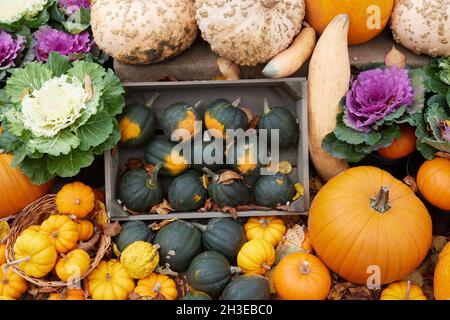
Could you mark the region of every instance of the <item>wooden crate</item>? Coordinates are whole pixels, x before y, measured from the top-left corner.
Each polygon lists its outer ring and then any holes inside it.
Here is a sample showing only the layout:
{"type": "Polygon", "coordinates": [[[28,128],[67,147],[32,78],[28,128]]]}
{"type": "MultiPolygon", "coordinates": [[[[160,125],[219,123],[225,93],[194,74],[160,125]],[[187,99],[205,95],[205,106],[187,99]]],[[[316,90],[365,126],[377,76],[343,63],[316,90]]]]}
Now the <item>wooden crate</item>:
{"type": "MultiPolygon", "coordinates": [[[[174,82],[125,83],[127,103],[136,102],[144,102],[155,92],[161,93],[153,107],[158,119],[160,118],[164,108],[175,102],[181,101],[193,104],[199,100],[204,102],[199,111],[202,115],[207,105],[218,98],[223,98],[233,101],[238,98],[242,97],[242,104],[249,108],[256,114],[261,114],[263,110],[263,99],[268,98],[271,106],[283,105],[296,115],[299,121],[300,135],[298,146],[287,150],[280,150],[280,161],[286,160],[293,164],[293,170],[290,176],[293,181],[302,183],[305,189],[305,195],[296,203],[295,210],[287,212],[278,210],[262,211],[239,211],[238,216],[304,215],[309,211],[309,183],[307,111],[306,82],[305,78],[288,78],[290,79],[270,80],[209,81],[174,82]]],[[[192,219],[221,217],[228,216],[222,212],[204,212],[171,213],[167,215],[150,214],[134,215],[129,215],[117,201],[117,186],[119,169],[123,167],[129,158],[137,158],[144,159],[144,148],[133,150],[116,148],[105,153],[105,181],[107,210],[112,220],[159,220],[172,218],[185,219],[192,219]]],[[[164,191],[167,191],[168,181],[161,178],[164,191]]]]}

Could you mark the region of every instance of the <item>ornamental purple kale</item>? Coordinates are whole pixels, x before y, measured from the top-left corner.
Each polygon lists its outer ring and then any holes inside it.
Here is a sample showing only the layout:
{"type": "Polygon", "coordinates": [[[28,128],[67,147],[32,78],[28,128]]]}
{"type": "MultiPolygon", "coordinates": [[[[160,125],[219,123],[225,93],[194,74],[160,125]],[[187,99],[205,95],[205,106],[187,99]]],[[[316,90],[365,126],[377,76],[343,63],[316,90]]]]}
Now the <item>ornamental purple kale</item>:
{"type": "Polygon", "coordinates": [[[91,5],[89,0],[58,0],[58,4],[65,9],[66,13],[70,15],[77,11],[81,7],[85,7],[83,8],[88,9],[92,6],[91,5]]]}
{"type": "Polygon", "coordinates": [[[78,56],[86,54],[90,51],[92,43],[88,32],[84,32],[76,35],[73,35],[45,26],[34,33],[34,37],[36,41],[35,49],[37,58],[42,62],[46,62],[50,53],[54,51],[70,58],[70,62],[76,60],[78,56]]]}
{"type": "Polygon", "coordinates": [[[15,39],[8,33],[0,29],[0,69],[6,69],[15,66],[15,61],[19,53],[24,49],[25,45],[25,40],[23,36],[19,36],[15,39]]]}
{"type": "Polygon", "coordinates": [[[353,81],[351,89],[346,96],[344,121],[346,125],[360,132],[371,132],[373,125],[404,106],[412,106],[414,102],[414,89],[410,78],[406,69],[401,69],[394,66],[384,69],[374,69],[360,73],[357,78],[353,81]]]}

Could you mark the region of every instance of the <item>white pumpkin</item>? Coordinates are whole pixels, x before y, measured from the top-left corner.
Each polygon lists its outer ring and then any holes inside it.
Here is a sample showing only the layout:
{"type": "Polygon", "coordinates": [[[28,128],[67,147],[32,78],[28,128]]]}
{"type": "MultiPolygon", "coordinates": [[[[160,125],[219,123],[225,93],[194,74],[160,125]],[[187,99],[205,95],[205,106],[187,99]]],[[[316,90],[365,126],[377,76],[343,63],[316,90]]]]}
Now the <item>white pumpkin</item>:
{"type": "Polygon", "coordinates": [[[92,29],[95,41],[100,48],[117,60],[129,64],[148,64],[160,62],[176,55],[189,48],[195,39],[198,30],[195,19],[194,0],[113,0],[97,0],[92,4],[91,19],[92,29]]]}
{"type": "Polygon", "coordinates": [[[434,57],[439,56],[446,56],[450,55],[450,0],[398,0],[395,6],[392,14],[391,27],[396,41],[418,54],[426,54],[434,57]]]}
{"type": "Polygon", "coordinates": [[[224,58],[240,65],[251,66],[266,62],[288,47],[294,38],[301,30],[301,24],[305,14],[305,7],[304,0],[195,0],[196,18],[203,37],[211,46],[212,50],[224,58]]]}

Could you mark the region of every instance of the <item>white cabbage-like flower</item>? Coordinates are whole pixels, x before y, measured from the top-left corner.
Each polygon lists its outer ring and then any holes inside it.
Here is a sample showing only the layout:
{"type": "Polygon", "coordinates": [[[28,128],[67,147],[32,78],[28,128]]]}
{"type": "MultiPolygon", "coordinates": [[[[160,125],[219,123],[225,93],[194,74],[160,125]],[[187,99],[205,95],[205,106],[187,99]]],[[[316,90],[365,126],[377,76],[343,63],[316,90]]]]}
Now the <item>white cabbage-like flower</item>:
{"type": "Polygon", "coordinates": [[[1,5],[0,14],[0,23],[10,24],[20,20],[24,15],[31,18],[37,15],[41,11],[43,10],[45,6],[48,2],[48,0],[1,0],[0,7],[1,5]]]}
{"type": "Polygon", "coordinates": [[[86,109],[88,94],[85,90],[82,83],[76,78],[71,78],[64,74],[63,76],[46,81],[41,88],[25,96],[22,101],[21,109],[22,117],[25,128],[30,129],[35,136],[53,137],[62,130],[70,126],[82,115],[82,111],[86,109]]]}

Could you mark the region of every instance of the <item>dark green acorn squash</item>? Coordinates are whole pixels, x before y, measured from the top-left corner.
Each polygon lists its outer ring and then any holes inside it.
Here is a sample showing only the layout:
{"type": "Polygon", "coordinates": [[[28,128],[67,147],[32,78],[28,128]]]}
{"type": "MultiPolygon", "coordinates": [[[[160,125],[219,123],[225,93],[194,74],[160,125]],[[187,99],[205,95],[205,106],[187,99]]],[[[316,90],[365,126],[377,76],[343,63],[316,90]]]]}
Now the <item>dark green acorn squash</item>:
{"type": "Polygon", "coordinates": [[[202,130],[200,126],[200,130],[196,130],[195,125],[195,121],[202,121],[196,110],[201,102],[198,102],[196,105],[192,106],[184,102],[178,102],[169,106],[163,113],[160,122],[165,135],[171,141],[172,134],[178,129],[184,129],[188,131],[190,136],[181,138],[178,140],[182,140],[186,138],[192,139],[197,132],[202,130]]]}
{"type": "Polygon", "coordinates": [[[295,194],[295,188],[293,183],[289,177],[279,173],[272,175],[264,175],[259,178],[254,188],[254,193],[256,204],[267,207],[273,208],[280,204],[283,205],[292,200],[295,194]]]}
{"type": "Polygon", "coordinates": [[[243,182],[243,177],[233,171],[228,170],[218,174],[216,174],[207,168],[203,168],[204,172],[208,175],[209,179],[208,188],[208,193],[211,199],[221,208],[226,206],[233,207],[248,204],[249,200],[249,191],[247,187],[243,182]]]}
{"type": "Polygon", "coordinates": [[[270,130],[275,129],[279,129],[279,148],[286,148],[295,146],[298,140],[299,136],[299,125],[296,118],[289,110],[284,107],[279,106],[271,108],[269,108],[267,100],[265,100],[264,110],[264,114],[260,118],[258,125],[258,129],[267,129],[267,136],[269,143],[271,138],[270,130]]]}
{"type": "Polygon", "coordinates": [[[179,300],[212,300],[212,299],[209,295],[205,293],[200,291],[190,290],[187,294],[180,298],[179,300]]]}
{"type": "Polygon", "coordinates": [[[189,171],[175,178],[170,185],[168,191],[168,200],[171,207],[177,211],[183,212],[196,211],[202,206],[206,199],[207,195],[207,191],[203,185],[202,176],[197,172],[193,171],[189,171]]]}
{"type": "Polygon", "coordinates": [[[201,250],[201,232],[194,226],[190,223],[182,220],[177,220],[165,226],[159,230],[154,240],[154,244],[158,244],[160,247],[160,264],[164,267],[167,263],[173,271],[182,272],[186,270],[192,260],[201,250]]]}
{"type": "Polygon", "coordinates": [[[210,220],[207,225],[203,225],[194,223],[203,233],[202,238],[203,247],[210,251],[215,251],[224,255],[230,263],[235,263],[237,255],[240,249],[246,241],[245,233],[241,224],[237,221],[227,218],[215,218],[210,220]]]}
{"type": "Polygon", "coordinates": [[[268,280],[264,277],[259,275],[242,275],[237,278],[233,279],[226,287],[220,296],[220,300],[270,300],[270,289],[268,280]]]}
{"type": "Polygon", "coordinates": [[[150,176],[146,169],[137,169],[126,172],[121,179],[119,185],[119,198],[125,207],[137,213],[146,213],[155,205],[162,201],[163,193],[158,178],[158,174],[162,165],[163,164],[157,164],[150,176]]]}
{"type": "Polygon", "coordinates": [[[214,297],[218,297],[231,279],[231,267],[227,259],[220,253],[213,251],[206,251],[196,256],[190,264],[186,274],[188,283],[196,290],[202,291],[214,297]]]}
{"type": "Polygon", "coordinates": [[[154,135],[158,125],[156,117],[152,109],[152,107],[159,94],[155,94],[145,105],[138,103],[134,103],[127,106],[119,121],[119,125],[121,134],[121,146],[125,148],[135,148],[140,147],[148,143],[154,135]]]}
{"type": "Polygon", "coordinates": [[[257,173],[261,165],[260,161],[258,136],[256,135],[247,136],[243,139],[243,143],[238,143],[238,140],[235,141],[227,147],[227,160],[230,159],[232,163],[231,168],[235,171],[243,175],[251,175],[257,173]]]}
{"type": "Polygon", "coordinates": [[[151,243],[152,237],[152,232],[148,225],[141,221],[126,221],[121,227],[121,231],[119,235],[115,239],[115,243],[119,251],[123,252],[127,246],[137,241],[142,241],[151,243]]]}
{"type": "Polygon", "coordinates": [[[167,177],[173,177],[179,175],[188,169],[189,165],[189,161],[185,157],[174,150],[175,146],[177,146],[177,143],[160,139],[155,139],[147,145],[145,152],[145,159],[147,163],[155,164],[160,163],[164,164],[161,170],[161,175],[167,177]]]}
{"type": "Polygon", "coordinates": [[[241,129],[246,130],[249,121],[247,115],[243,110],[239,108],[240,99],[233,103],[225,99],[220,98],[210,104],[207,109],[205,113],[205,117],[204,121],[206,129],[214,129],[218,130],[218,134],[220,132],[223,138],[225,139],[226,129],[241,129]]]}
{"type": "Polygon", "coordinates": [[[225,146],[224,141],[218,138],[216,139],[212,138],[208,140],[204,138],[201,144],[196,140],[192,143],[191,156],[191,164],[192,168],[198,171],[202,171],[203,168],[206,167],[213,171],[219,170],[225,167],[226,158],[224,154],[225,146]],[[217,154],[217,161],[213,161],[216,159],[216,151],[220,151],[221,154],[217,154]]]}

